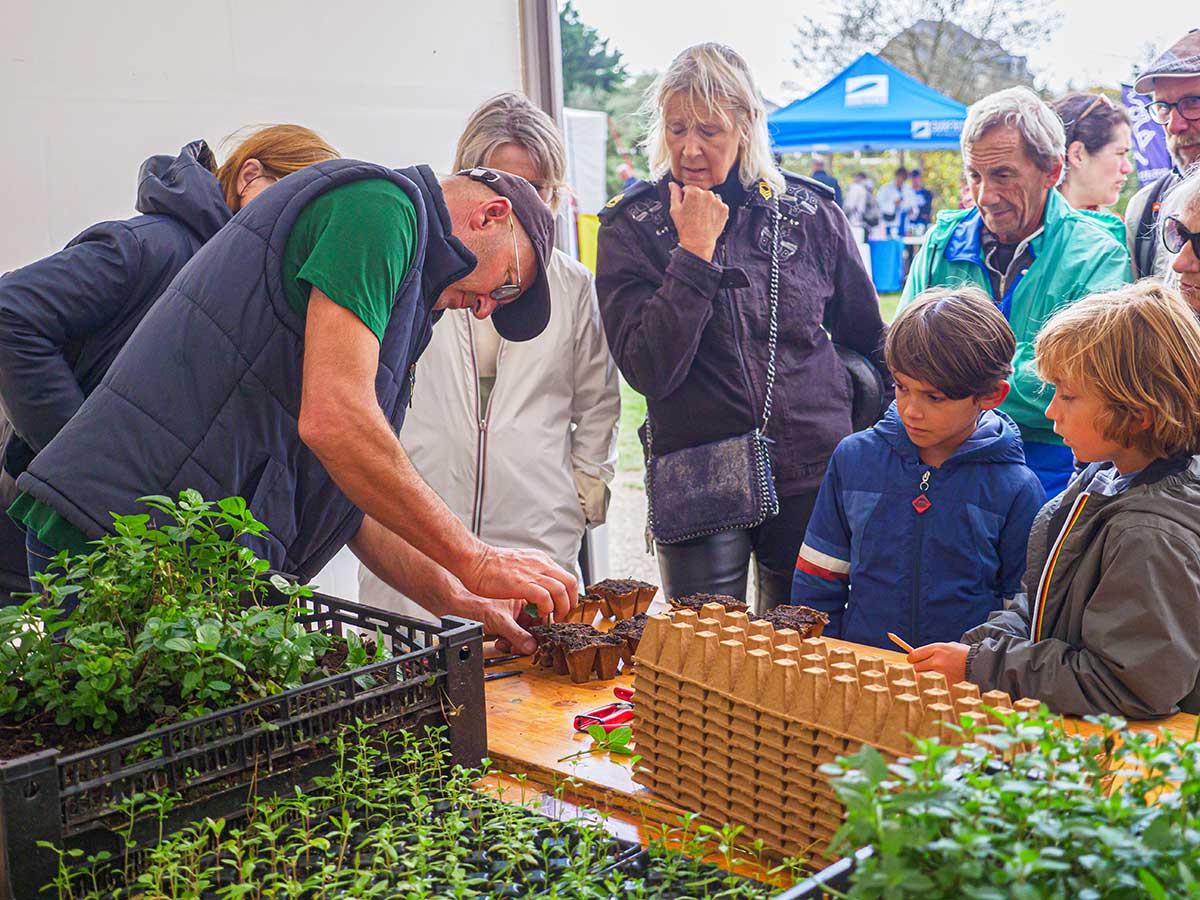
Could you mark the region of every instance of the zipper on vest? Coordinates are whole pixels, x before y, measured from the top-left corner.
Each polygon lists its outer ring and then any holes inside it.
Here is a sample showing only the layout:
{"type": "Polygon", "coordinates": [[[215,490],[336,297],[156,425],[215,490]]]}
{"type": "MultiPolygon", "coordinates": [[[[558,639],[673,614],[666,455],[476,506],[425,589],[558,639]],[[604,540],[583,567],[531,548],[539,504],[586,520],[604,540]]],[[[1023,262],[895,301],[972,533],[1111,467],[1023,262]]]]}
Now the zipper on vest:
{"type": "Polygon", "coordinates": [[[480,407],[480,382],[472,326],[468,318],[466,324],[472,373],[473,403],[473,417],[477,424],[476,472],[471,525],[471,530],[476,536],[480,535],[482,504],[484,455],[486,448],[486,414],[480,407]]]}

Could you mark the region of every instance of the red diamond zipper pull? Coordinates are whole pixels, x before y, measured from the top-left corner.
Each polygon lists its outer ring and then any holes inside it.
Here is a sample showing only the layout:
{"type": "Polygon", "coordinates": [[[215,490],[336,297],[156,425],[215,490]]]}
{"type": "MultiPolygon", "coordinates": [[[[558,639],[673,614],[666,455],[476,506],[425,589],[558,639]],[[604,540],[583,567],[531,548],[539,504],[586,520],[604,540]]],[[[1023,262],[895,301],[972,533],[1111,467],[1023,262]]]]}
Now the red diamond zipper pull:
{"type": "Polygon", "coordinates": [[[933,505],[924,492],[928,489],[931,475],[931,470],[926,470],[923,474],[920,484],[921,493],[912,501],[912,505],[918,514],[923,514],[933,505]]]}

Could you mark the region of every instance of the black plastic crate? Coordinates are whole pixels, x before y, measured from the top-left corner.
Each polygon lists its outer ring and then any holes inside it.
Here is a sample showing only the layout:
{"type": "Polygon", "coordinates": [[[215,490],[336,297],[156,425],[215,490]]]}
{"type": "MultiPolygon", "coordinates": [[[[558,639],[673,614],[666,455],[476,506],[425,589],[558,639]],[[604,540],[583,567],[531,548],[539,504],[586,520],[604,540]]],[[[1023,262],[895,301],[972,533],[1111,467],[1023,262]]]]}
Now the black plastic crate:
{"type": "MultiPolygon", "coordinates": [[[[341,636],[348,625],[382,635],[394,657],[269,697],[73,754],[49,750],[0,763],[0,899],[33,900],[57,872],[57,855],[36,845],[41,841],[89,855],[105,850],[115,854],[124,846],[115,829],[123,824],[114,807],[134,794],[167,790],[182,798],[162,824],[167,833],[199,818],[235,816],[250,797],[286,790],[330,771],[334,737],[344,725],[358,719],[389,730],[445,726],[454,763],[478,767],[487,747],[483,681],[482,627],[476,622],[445,616],[439,626],[321,594],[297,601],[307,610],[296,618],[308,628],[341,636]],[[377,684],[363,689],[355,679],[370,674],[377,684]]],[[[133,832],[141,845],[155,823],[145,823],[133,832]]]]}

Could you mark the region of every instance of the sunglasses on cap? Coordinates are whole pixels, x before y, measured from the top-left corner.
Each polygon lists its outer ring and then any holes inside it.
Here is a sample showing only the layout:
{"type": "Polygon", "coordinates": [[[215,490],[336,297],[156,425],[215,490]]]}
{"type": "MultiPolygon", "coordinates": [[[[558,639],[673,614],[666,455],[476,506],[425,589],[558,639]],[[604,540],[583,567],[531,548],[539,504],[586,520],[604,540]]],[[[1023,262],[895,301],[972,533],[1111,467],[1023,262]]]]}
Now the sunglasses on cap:
{"type": "Polygon", "coordinates": [[[1174,254],[1181,252],[1184,246],[1190,243],[1194,254],[1200,259],[1200,231],[1189,231],[1182,223],[1178,217],[1173,215],[1165,218],[1163,222],[1162,237],[1164,245],[1168,251],[1174,254]]]}
{"type": "Polygon", "coordinates": [[[523,287],[520,272],[520,262],[519,247],[516,237],[511,212],[508,221],[512,238],[516,268],[516,282],[503,284],[490,292],[488,297],[498,302],[503,302],[511,300],[519,296],[523,291],[523,287]]]}

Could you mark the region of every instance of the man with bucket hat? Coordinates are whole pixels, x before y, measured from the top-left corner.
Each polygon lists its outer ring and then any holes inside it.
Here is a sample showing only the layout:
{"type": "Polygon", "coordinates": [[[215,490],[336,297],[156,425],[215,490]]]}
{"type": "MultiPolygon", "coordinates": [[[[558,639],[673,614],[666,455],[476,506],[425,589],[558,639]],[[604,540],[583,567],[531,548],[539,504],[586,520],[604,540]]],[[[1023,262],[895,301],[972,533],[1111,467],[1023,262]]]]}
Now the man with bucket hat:
{"type": "Polygon", "coordinates": [[[1151,95],[1152,101],[1146,109],[1152,118],[1163,126],[1173,166],[1167,174],[1139,191],[1128,203],[1125,214],[1127,242],[1133,261],[1135,278],[1150,275],[1162,278],[1168,270],[1171,256],[1160,245],[1157,228],[1159,208],[1170,191],[1177,185],[1188,168],[1200,161],[1200,29],[1192,29],[1157,58],[1135,81],[1134,88],[1137,93],[1151,95]]]}
{"type": "Polygon", "coordinates": [[[81,551],[111,528],[111,515],[140,512],[137,497],[196,488],[208,499],[239,495],[270,532],[247,543],[274,567],[308,581],[347,543],[373,572],[438,615],[454,614],[476,619],[519,651],[531,652],[534,642],[518,622],[527,603],[536,605],[542,618],[564,616],[575,603],[576,581],[539,552],[489,547],[471,534],[417,475],[397,439],[414,386],[416,361],[443,309],[468,309],[480,319],[493,315],[497,330],[510,341],[528,340],[543,331],[551,314],[545,267],[553,247],[554,219],[531,185],[517,176],[479,167],[439,181],[425,165],[396,170],[351,159],[310,166],[273,184],[207,243],[158,300],[99,386],[17,482],[23,492],[10,511],[27,529],[31,571],[61,550],[81,551]]]}

